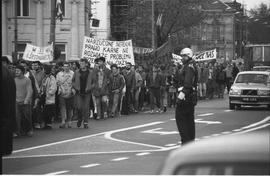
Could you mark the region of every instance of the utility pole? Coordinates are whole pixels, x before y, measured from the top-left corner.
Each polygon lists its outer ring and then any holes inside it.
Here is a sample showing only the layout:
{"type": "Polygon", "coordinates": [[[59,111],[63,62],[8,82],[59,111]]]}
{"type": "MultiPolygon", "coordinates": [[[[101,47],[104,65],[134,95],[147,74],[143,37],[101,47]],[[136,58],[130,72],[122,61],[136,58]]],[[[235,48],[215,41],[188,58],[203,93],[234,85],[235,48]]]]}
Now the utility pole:
{"type": "Polygon", "coordinates": [[[55,49],[55,36],[56,20],[56,0],[51,0],[51,15],[50,30],[50,39],[49,43],[53,43],[53,49],[55,49]]]}
{"type": "Polygon", "coordinates": [[[18,4],[17,0],[14,1],[14,7],[15,5],[14,10],[15,8],[14,15],[14,58],[16,62],[18,58],[17,59],[18,55],[18,29],[17,14],[18,16],[17,12],[18,8],[17,10],[17,2],[18,4]]]}
{"type": "Polygon", "coordinates": [[[91,0],[87,0],[83,1],[85,2],[85,36],[88,36],[89,38],[90,34],[90,20],[92,16],[91,11],[91,0]]]}
{"type": "Polygon", "coordinates": [[[152,8],[151,12],[152,12],[151,16],[152,14],[152,48],[155,49],[156,49],[155,38],[155,32],[156,34],[155,29],[155,14],[154,9],[155,11],[154,6],[155,6],[154,3],[155,0],[152,0],[151,6],[152,8]]]}

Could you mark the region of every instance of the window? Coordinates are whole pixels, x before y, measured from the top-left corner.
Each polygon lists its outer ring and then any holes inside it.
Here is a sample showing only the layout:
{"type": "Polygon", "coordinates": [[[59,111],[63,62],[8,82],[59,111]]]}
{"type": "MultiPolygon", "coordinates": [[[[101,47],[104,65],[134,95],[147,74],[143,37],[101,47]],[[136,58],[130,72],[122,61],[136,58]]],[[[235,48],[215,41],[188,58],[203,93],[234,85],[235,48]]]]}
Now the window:
{"type": "Polygon", "coordinates": [[[218,25],[214,25],[213,28],[213,40],[220,40],[220,26],[218,25]]]}
{"type": "Polygon", "coordinates": [[[30,7],[29,0],[16,0],[17,2],[17,16],[26,17],[24,16],[29,16],[30,12],[29,13],[30,7]]]}
{"type": "MultiPolygon", "coordinates": [[[[63,17],[65,16],[65,0],[61,0],[61,6],[62,10],[61,8],[63,17]]],[[[57,3],[57,0],[56,1],[57,3]]]]}
{"type": "Polygon", "coordinates": [[[26,47],[26,43],[29,43],[27,42],[19,42],[17,45],[17,51],[18,57],[16,58],[22,58],[26,47]]]}
{"type": "Polygon", "coordinates": [[[66,61],[66,44],[64,43],[56,43],[55,46],[57,49],[61,51],[61,56],[60,54],[59,60],[64,61],[66,61]]]}

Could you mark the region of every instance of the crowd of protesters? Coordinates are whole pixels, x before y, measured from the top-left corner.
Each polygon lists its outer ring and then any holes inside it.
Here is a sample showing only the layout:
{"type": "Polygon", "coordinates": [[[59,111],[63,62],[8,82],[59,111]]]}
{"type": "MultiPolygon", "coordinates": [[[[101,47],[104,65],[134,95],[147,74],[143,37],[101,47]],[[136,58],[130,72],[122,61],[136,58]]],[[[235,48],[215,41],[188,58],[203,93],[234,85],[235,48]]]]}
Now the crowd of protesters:
{"type": "MultiPolygon", "coordinates": [[[[134,65],[127,63],[125,67],[120,67],[114,63],[109,68],[105,66],[106,61],[104,57],[96,58],[92,66],[86,58],[76,62],[42,63],[38,61],[32,62],[20,60],[16,63],[12,63],[4,56],[2,56],[2,64],[6,66],[12,74],[14,78],[16,86],[16,121],[14,125],[14,137],[23,135],[32,136],[35,129],[52,129],[52,124],[56,121],[60,122],[59,128],[72,128],[72,120],[77,120],[77,127],[88,128],[88,119],[92,118],[97,120],[118,117],[122,115],[128,115],[132,113],[137,113],[148,109],[150,113],[165,113],[168,107],[174,108],[176,104],[177,93],[176,80],[181,65],[175,65],[153,64],[148,67],[142,64],[134,65]]],[[[196,64],[198,75],[198,97],[201,99],[223,98],[225,87],[229,90],[233,81],[240,69],[234,64],[219,64],[215,62],[202,62],[196,64]]]]}

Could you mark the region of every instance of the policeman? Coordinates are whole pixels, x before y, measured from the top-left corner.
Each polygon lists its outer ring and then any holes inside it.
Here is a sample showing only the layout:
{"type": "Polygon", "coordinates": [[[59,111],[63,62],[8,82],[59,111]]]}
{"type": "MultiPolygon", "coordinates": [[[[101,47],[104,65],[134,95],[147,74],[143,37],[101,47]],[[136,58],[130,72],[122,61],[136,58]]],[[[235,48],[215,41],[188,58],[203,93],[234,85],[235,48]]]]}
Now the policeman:
{"type": "Polygon", "coordinates": [[[189,48],[184,48],[181,52],[180,54],[182,58],[183,66],[180,70],[177,77],[178,94],[176,110],[175,115],[177,125],[179,133],[180,133],[182,145],[194,140],[195,138],[195,131],[194,112],[194,108],[197,102],[196,87],[197,89],[197,71],[195,68],[194,64],[194,60],[192,60],[193,54],[192,50],[189,48]]]}

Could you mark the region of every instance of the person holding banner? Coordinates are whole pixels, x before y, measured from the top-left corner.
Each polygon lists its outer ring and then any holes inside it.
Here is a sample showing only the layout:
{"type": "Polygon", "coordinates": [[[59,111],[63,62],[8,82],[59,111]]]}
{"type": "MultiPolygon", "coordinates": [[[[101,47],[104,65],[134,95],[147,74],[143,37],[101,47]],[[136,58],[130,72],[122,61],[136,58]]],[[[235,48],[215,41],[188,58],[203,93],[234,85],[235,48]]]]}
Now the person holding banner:
{"type": "Polygon", "coordinates": [[[80,69],[76,70],[73,77],[72,81],[72,85],[76,92],[76,100],[78,112],[78,116],[77,127],[80,128],[83,120],[83,122],[84,128],[87,129],[88,127],[88,121],[90,104],[91,88],[91,72],[87,67],[87,63],[88,63],[87,59],[82,58],[81,60],[80,58],[80,69]]]}
{"type": "Polygon", "coordinates": [[[197,76],[198,76],[196,68],[194,66],[193,59],[192,61],[193,54],[192,50],[189,48],[185,48],[181,51],[182,63],[183,61],[183,66],[179,73],[177,77],[177,85],[179,94],[178,95],[176,110],[175,115],[176,122],[181,138],[182,145],[183,145],[194,140],[195,138],[195,131],[194,112],[194,108],[197,102],[197,90],[196,92],[197,84],[197,76]]]}

